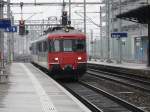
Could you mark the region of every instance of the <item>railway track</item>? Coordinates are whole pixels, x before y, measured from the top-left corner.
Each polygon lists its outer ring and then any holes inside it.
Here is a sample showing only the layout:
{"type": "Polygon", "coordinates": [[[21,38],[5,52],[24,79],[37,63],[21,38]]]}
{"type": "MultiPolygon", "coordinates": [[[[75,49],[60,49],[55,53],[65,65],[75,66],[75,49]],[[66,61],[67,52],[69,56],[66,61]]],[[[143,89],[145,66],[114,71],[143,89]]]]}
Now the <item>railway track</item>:
{"type": "Polygon", "coordinates": [[[145,78],[136,77],[135,75],[131,75],[123,73],[124,74],[117,74],[109,72],[99,70],[91,69],[89,68],[87,72],[89,74],[93,76],[94,76],[105,79],[113,81],[121,84],[135,88],[146,92],[150,93],[150,80],[149,80],[145,78]]]}
{"type": "Polygon", "coordinates": [[[131,76],[131,77],[124,75],[125,74],[120,75],[108,72],[101,71],[99,70],[89,69],[89,71],[87,71],[87,73],[92,75],[93,77],[93,75],[97,77],[113,81],[127,86],[133,87],[135,88],[149,93],[150,91],[150,82],[146,81],[145,80],[134,77],[131,76]]]}
{"type": "Polygon", "coordinates": [[[136,76],[136,79],[143,80],[144,80],[148,82],[150,81],[150,78],[146,75],[143,75],[144,71],[145,73],[146,74],[148,73],[146,71],[138,70],[137,71],[135,70],[130,69],[126,68],[117,67],[109,66],[105,65],[107,66],[103,65],[91,64],[88,63],[88,69],[92,69],[99,70],[105,72],[107,72],[105,71],[116,74],[120,75],[118,74],[131,77],[135,78],[136,76]]]}
{"type": "Polygon", "coordinates": [[[88,107],[93,111],[91,112],[143,112],[145,111],[141,109],[132,104],[129,103],[111,94],[101,89],[94,87],[94,86],[82,81],[81,81],[77,83],[61,83],[61,85],[62,85],[70,92],[86,105],[88,107]]]}
{"type": "Polygon", "coordinates": [[[88,85],[87,83],[82,81],[75,83],[64,83],[60,82],[61,86],[62,85],[70,92],[82,102],[93,112],[144,112],[141,107],[137,107],[134,105],[118,97],[114,96],[114,95],[107,92],[102,89],[96,87],[89,83],[88,85]]]}
{"type": "MultiPolygon", "coordinates": [[[[131,103],[135,105],[137,105],[141,108],[143,108],[146,112],[150,112],[150,80],[147,78],[146,78],[132,74],[122,73],[124,74],[118,73],[110,73],[112,72],[108,70],[108,72],[99,70],[100,68],[98,70],[92,69],[88,69],[87,75],[94,78],[95,79],[90,79],[94,81],[93,82],[91,81],[92,84],[96,79],[99,83],[100,81],[105,82],[107,83],[103,84],[99,84],[95,82],[96,83],[92,85],[102,88],[108,92],[109,92],[115,95],[115,96],[119,96],[119,98],[126,100],[126,101],[131,103]],[[115,88],[112,86],[116,86],[115,88]],[[101,86],[96,86],[99,85],[101,86]]],[[[84,78],[86,79],[85,81],[89,78],[84,78]]]]}

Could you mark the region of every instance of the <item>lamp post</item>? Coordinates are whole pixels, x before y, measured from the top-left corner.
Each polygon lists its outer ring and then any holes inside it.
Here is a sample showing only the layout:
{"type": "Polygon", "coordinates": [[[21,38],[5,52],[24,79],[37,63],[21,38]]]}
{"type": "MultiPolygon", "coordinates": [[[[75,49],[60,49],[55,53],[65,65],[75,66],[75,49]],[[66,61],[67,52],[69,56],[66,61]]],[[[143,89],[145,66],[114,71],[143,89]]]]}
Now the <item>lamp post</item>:
{"type": "Polygon", "coordinates": [[[69,0],[69,20],[71,23],[71,0],[69,0]]]}

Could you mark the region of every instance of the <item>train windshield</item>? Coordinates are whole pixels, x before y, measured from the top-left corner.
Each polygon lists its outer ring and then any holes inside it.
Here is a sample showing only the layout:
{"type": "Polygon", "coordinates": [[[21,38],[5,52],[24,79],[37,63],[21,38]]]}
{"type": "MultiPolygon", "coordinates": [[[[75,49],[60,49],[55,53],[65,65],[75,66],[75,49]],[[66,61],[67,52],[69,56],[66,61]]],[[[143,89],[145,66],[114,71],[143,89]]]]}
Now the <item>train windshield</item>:
{"type": "Polygon", "coordinates": [[[55,52],[59,52],[60,50],[60,40],[55,40],[53,44],[54,44],[54,48],[53,48],[55,52]]]}
{"type": "Polygon", "coordinates": [[[78,51],[85,51],[86,49],[85,44],[85,40],[81,40],[69,39],[71,40],[67,39],[69,40],[65,39],[67,40],[63,40],[63,50],[64,52],[68,52],[75,51],[73,52],[78,51]]]}
{"type": "Polygon", "coordinates": [[[81,40],[69,39],[65,39],[61,40],[52,40],[54,41],[50,40],[50,52],[62,52],[60,51],[65,52],[70,52],[85,51],[86,49],[85,40],[81,40]]]}
{"type": "Polygon", "coordinates": [[[49,43],[49,52],[60,52],[61,51],[60,47],[61,49],[60,45],[60,42],[62,41],[59,40],[50,40],[49,43]]]}
{"type": "Polygon", "coordinates": [[[64,52],[68,52],[73,51],[73,40],[63,40],[63,50],[64,52]]]}

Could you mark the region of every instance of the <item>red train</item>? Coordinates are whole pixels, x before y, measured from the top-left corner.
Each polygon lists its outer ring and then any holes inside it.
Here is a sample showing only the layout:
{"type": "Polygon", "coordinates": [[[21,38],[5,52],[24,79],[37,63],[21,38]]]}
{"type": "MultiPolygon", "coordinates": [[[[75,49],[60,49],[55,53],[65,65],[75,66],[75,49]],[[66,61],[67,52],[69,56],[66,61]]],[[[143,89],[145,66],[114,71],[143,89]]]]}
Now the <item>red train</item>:
{"type": "Polygon", "coordinates": [[[49,72],[52,77],[57,78],[73,78],[77,80],[80,77],[86,72],[87,57],[86,50],[86,36],[82,33],[76,30],[72,27],[63,27],[59,26],[57,27],[49,28],[49,33],[43,36],[37,40],[33,41],[31,44],[32,62],[39,65],[43,68],[46,68],[49,72]]]}

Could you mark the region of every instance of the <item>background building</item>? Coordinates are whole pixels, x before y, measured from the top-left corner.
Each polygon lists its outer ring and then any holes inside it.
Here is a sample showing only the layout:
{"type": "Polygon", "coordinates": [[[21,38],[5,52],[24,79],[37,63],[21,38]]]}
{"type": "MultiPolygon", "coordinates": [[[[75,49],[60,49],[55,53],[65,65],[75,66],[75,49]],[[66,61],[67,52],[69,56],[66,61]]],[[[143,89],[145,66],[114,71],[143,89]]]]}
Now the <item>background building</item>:
{"type": "MultiPolygon", "coordinates": [[[[106,13],[105,16],[102,16],[102,22],[106,24],[107,25],[102,26],[102,36],[100,40],[98,40],[103,42],[97,42],[97,44],[102,43],[102,46],[100,46],[95,50],[99,50],[102,47],[103,51],[99,54],[101,58],[107,59],[110,58],[115,60],[119,60],[121,57],[121,60],[128,62],[134,62],[141,63],[145,63],[147,58],[147,36],[148,34],[147,25],[143,24],[136,23],[118,19],[117,20],[116,15],[127,11],[132,10],[143,5],[147,5],[148,2],[150,2],[150,0],[103,0],[106,4],[107,5],[103,6],[101,11],[102,13],[106,13]],[[111,38],[111,33],[114,32],[127,32],[129,37],[120,39],[115,38],[111,38]]],[[[94,45],[97,46],[99,45],[94,45]]]]}

